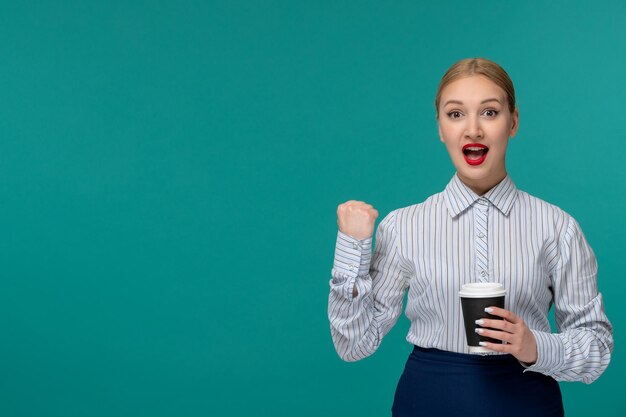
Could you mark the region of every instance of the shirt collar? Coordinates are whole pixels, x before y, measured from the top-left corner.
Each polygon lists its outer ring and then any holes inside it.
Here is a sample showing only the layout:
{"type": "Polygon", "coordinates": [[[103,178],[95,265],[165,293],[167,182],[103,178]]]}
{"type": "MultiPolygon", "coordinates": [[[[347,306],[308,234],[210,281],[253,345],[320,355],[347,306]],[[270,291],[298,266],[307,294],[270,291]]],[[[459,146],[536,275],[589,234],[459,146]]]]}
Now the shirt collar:
{"type": "Polygon", "coordinates": [[[485,194],[483,196],[479,196],[475,193],[460,180],[456,174],[448,184],[443,192],[445,201],[449,212],[452,217],[456,217],[475,203],[478,199],[483,198],[487,200],[507,217],[517,198],[517,189],[513,182],[508,175],[499,183],[485,194]]]}

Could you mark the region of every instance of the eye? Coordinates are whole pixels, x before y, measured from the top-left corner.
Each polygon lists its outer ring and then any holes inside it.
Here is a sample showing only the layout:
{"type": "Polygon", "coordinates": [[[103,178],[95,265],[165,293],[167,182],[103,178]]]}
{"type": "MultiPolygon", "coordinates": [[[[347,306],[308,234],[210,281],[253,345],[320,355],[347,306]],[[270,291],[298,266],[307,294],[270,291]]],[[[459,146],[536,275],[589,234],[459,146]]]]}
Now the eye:
{"type": "Polygon", "coordinates": [[[483,113],[483,115],[489,118],[495,118],[499,113],[500,112],[494,109],[486,109],[483,113]]]}
{"type": "Polygon", "coordinates": [[[454,110],[447,113],[448,117],[452,119],[457,119],[461,117],[462,115],[460,111],[454,110]]]}

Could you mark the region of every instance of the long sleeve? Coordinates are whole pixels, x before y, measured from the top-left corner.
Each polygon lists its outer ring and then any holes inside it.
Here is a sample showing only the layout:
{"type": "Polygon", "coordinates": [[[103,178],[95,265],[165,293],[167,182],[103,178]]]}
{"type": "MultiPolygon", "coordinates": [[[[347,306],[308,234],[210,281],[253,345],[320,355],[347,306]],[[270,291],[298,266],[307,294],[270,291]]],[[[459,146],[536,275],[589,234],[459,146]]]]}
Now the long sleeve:
{"type": "Polygon", "coordinates": [[[541,372],[561,381],[581,381],[589,384],[599,377],[609,364],[613,347],[612,327],[604,311],[602,297],[597,288],[597,265],[595,257],[576,221],[570,217],[565,233],[559,244],[559,253],[550,274],[553,282],[555,315],[558,333],[554,334],[546,332],[534,331],[538,349],[538,361],[526,370],[541,372]]]}
{"type": "Polygon", "coordinates": [[[356,361],[370,355],[376,351],[382,339],[394,325],[402,311],[402,301],[408,285],[408,275],[398,254],[396,224],[396,212],[392,212],[382,220],[378,227],[376,235],[376,246],[372,257],[371,252],[371,239],[358,241],[338,231],[328,305],[328,312],[331,328],[331,335],[337,352],[344,361],[356,361]],[[353,298],[353,289],[356,284],[357,296],[353,298]]]}

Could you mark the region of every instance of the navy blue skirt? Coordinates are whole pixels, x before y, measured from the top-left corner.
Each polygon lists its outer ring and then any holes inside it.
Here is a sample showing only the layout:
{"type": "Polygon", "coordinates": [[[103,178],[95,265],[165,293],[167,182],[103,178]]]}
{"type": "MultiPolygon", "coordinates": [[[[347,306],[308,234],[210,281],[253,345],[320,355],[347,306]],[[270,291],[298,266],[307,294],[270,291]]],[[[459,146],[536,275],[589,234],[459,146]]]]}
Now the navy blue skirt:
{"type": "Polygon", "coordinates": [[[512,355],[470,355],[415,347],[408,360],[396,390],[392,411],[392,417],[436,416],[441,417],[465,417],[499,415],[510,417],[563,417],[564,413],[561,394],[558,383],[551,377],[535,372],[523,372],[523,367],[512,355]]]}

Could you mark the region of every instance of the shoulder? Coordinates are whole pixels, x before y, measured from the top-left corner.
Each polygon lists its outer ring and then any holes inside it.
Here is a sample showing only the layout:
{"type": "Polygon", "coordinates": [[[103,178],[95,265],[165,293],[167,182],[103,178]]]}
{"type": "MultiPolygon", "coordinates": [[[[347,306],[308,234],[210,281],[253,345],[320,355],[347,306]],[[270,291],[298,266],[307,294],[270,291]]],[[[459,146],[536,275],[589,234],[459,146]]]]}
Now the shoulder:
{"type": "Polygon", "coordinates": [[[531,221],[541,223],[554,229],[556,233],[562,233],[571,228],[579,229],[578,224],[572,215],[556,205],[518,189],[518,205],[517,209],[527,217],[531,221]]]}
{"type": "Polygon", "coordinates": [[[401,230],[406,230],[407,226],[411,225],[430,217],[433,212],[438,211],[445,210],[445,204],[443,200],[443,193],[438,193],[433,195],[432,195],[422,202],[399,208],[392,211],[386,216],[383,222],[389,223],[393,222],[395,227],[401,230]]]}

